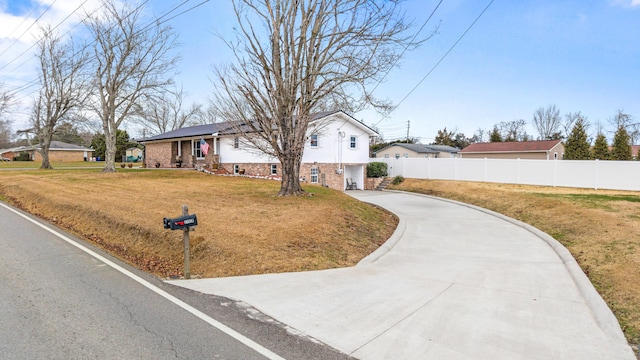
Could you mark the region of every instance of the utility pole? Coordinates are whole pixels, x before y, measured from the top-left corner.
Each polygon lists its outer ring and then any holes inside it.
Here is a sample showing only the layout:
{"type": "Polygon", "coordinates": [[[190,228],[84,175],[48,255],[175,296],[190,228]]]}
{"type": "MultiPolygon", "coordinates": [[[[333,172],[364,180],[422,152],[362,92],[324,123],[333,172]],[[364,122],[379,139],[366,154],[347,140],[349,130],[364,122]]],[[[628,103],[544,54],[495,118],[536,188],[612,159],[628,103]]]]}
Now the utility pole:
{"type": "Polygon", "coordinates": [[[407,123],[407,134],[406,138],[407,142],[409,142],[409,138],[410,124],[410,120],[408,120],[407,123]]]}

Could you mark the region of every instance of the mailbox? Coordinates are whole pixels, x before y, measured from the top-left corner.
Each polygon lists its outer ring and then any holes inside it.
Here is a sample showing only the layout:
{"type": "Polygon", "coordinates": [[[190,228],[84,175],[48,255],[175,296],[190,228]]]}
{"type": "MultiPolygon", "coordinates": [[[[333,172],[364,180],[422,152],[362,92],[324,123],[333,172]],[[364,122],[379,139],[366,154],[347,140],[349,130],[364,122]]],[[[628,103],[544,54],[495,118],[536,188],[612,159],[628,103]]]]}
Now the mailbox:
{"type": "Polygon", "coordinates": [[[164,218],[163,220],[165,229],[178,230],[195,226],[197,225],[197,216],[194,214],[188,215],[176,218],[164,218]]]}

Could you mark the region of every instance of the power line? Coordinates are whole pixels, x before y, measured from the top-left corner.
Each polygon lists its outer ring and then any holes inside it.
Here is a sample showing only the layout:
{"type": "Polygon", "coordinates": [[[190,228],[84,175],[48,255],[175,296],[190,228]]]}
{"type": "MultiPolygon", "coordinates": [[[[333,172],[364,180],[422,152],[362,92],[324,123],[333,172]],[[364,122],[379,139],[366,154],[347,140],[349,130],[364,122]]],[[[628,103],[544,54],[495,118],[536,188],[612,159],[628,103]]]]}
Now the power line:
{"type": "MultiPolygon", "coordinates": [[[[155,19],[139,30],[138,33],[142,32],[154,25],[160,25],[197,8],[210,1],[211,0],[205,0],[171,17],[161,21],[159,21],[192,0],[186,0],[165,12],[159,17],[155,19]]],[[[37,84],[38,79],[34,79],[14,89],[13,92],[18,92],[29,88],[37,84]]],[[[81,5],[57,25],[54,29],[58,27],[89,0],[85,0],[81,5]]],[[[0,68],[1,70],[21,56],[25,54],[26,50],[11,61],[0,68]]],[[[134,12],[146,4],[150,0],[144,0],[134,11],[134,12]]],[[[34,90],[21,98],[27,97],[38,91],[34,90]]],[[[14,70],[25,64],[28,60],[17,66],[14,70]]],[[[94,13],[104,6],[104,4],[92,12],[94,13]]],[[[34,43],[27,51],[35,46],[34,43]]],[[[64,34],[65,35],[71,31],[71,29],[64,34]]],[[[91,44],[96,42],[94,40],[91,44]]],[[[79,23],[74,26],[80,25],[79,23]]]]}
{"type": "MultiPolygon", "coordinates": [[[[494,1],[495,0],[491,0],[487,5],[471,24],[467,28],[456,41],[445,53],[431,69],[427,73],[402,99],[395,107],[399,107],[426,79],[439,65],[464,37],[489,8],[494,1]]],[[[373,125],[375,126],[388,117],[387,115],[373,125]]]]}
{"type": "Polygon", "coordinates": [[[439,2],[428,17],[424,22],[420,28],[412,38],[410,42],[406,45],[398,58],[394,61],[393,65],[388,68],[386,72],[376,85],[371,91],[372,94],[386,77],[390,72],[391,70],[403,56],[407,50],[410,44],[412,44],[417,37],[435,13],[441,4],[442,4],[443,0],[440,0],[439,2]]]}
{"type": "Polygon", "coordinates": [[[486,11],[495,0],[491,0],[488,4],[478,16],[451,47],[447,51],[440,59],[414,87],[396,106],[398,106],[404,102],[421,84],[439,65],[446,57],[457,45],[464,37],[476,23],[480,18],[486,11]]]}
{"type": "MultiPolygon", "coordinates": [[[[16,61],[19,58],[28,52],[34,47],[37,45],[38,41],[36,41],[28,48],[13,59],[1,67],[0,66],[0,71],[4,69],[9,65],[16,61]]],[[[88,0],[83,0],[85,1],[81,4],[72,12],[61,21],[53,28],[50,30],[53,31],[55,30],[67,20],[85,4],[88,0]]],[[[22,66],[29,61],[27,60],[22,63],[13,69],[12,71],[14,71],[22,66]]],[[[35,24],[39,18],[33,23],[35,24]]],[[[49,8],[54,4],[52,3],[50,7],[49,8]]],[[[68,32],[64,34],[66,35],[68,32]]]]}
{"type": "MultiPolygon", "coordinates": [[[[36,46],[39,40],[38,40],[30,47],[0,68],[0,71],[4,69],[9,65],[25,54],[35,46],[36,46]]],[[[86,0],[72,12],[56,25],[51,31],[53,31],[59,27],[84,5],[88,0],[86,0]]],[[[79,22],[60,36],[63,37],[70,33],[73,29],[82,22],[79,22]]],[[[12,68],[12,72],[18,69],[24,65],[29,62],[29,59],[24,61],[13,69],[12,68]]],[[[101,6],[95,9],[91,14],[94,14],[102,8],[107,4],[103,2],[101,6]]],[[[139,9],[146,4],[150,0],[146,0],[138,6],[135,10],[139,9]]],[[[28,82],[27,85],[38,81],[38,79],[35,79],[28,82]]],[[[27,96],[31,95],[33,92],[27,95],[27,96]]],[[[32,85],[28,85],[27,88],[32,85]]]]}
{"type": "Polygon", "coordinates": [[[5,53],[31,29],[45,13],[47,13],[56,2],[58,0],[54,0],[40,15],[38,18],[36,18],[32,24],[17,38],[2,52],[0,53],[0,57],[1,56],[5,53]]]}
{"type": "MultiPolygon", "coordinates": [[[[16,31],[26,22],[35,11],[38,7],[39,6],[34,6],[30,12],[23,18],[22,22],[15,27],[6,37],[6,38],[10,38],[13,34],[16,31]]],[[[0,39],[0,43],[1,45],[4,41],[4,39],[0,39]]],[[[40,2],[37,4],[39,5],[42,3],[40,2]]]]}

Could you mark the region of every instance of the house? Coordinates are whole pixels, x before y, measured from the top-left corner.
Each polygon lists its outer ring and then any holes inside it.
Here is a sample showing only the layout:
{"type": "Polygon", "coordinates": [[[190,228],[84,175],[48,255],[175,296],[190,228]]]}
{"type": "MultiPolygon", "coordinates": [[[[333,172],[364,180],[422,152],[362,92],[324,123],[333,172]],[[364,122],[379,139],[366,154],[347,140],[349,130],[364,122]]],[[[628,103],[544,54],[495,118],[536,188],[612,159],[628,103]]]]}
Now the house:
{"type": "MultiPolygon", "coordinates": [[[[71,144],[58,141],[51,141],[49,149],[49,160],[58,162],[77,161],[87,161],[92,159],[93,155],[94,149],[74,144],[71,144]]],[[[4,150],[0,150],[0,156],[13,160],[22,154],[31,161],[42,161],[42,157],[39,152],[40,145],[32,145],[28,146],[22,146],[4,150]]]]}
{"type": "Polygon", "coordinates": [[[377,158],[398,158],[402,157],[409,158],[451,158],[456,157],[460,149],[454,147],[442,145],[428,145],[418,144],[394,143],[375,152],[374,155],[377,158]]]}
{"type": "MultiPolygon", "coordinates": [[[[243,142],[236,129],[228,122],[217,123],[183,128],[144,139],[140,141],[145,147],[144,163],[148,167],[164,168],[181,167],[209,167],[220,172],[260,176],[281,177],[281,165],[277,159],[258,151],[250,145],[243,142]],[[203,142],[210,151],[202,152],[203,142]]],[[[328,111],[314,114],[310,124],[301,164],[300,175],[303,181],[320,184],[334,189],[345,190],[347,178],[353,180],[359,189],[363,189],[369,155],[369,145],[372,139],[377,137],[377,133],[366,125],[342,111],[328,111]]]]}
{"type": "Polygon", "coordinates": [[[138,161],[142,159],[144,154],[142,149],[137,147],[133,147],[126,149],[125,155],[126,157],[126,161],[129,162],[134,162],[138,161]]]}
{"type": "Polygon", "coordinates": [[[564,146],[561,140],[544,140],[542,141],[503,142],[477,143],[472,144],[462,149],[459,153],[462,158],[482,158],[505,159],[530,159],[547,160],[562,159],[564,154],[564,146]]]}

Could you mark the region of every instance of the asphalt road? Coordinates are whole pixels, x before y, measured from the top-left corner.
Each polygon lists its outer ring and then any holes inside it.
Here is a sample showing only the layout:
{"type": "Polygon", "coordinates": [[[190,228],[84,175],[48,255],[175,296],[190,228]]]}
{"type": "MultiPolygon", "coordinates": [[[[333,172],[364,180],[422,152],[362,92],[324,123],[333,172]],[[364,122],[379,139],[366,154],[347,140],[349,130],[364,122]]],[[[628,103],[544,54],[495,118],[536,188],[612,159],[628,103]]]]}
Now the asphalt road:
{"type": "Polygon", "coordinates": [[[40,222],[25,214],[16,214],[0,202],[0,358],[5,359],[215,359],[282,359],[344,359],[348,357],[330,348],[302,336],[250,308],[226,299],[171,286],[154,277],[137,271],[66,233],[40,222]]]}

